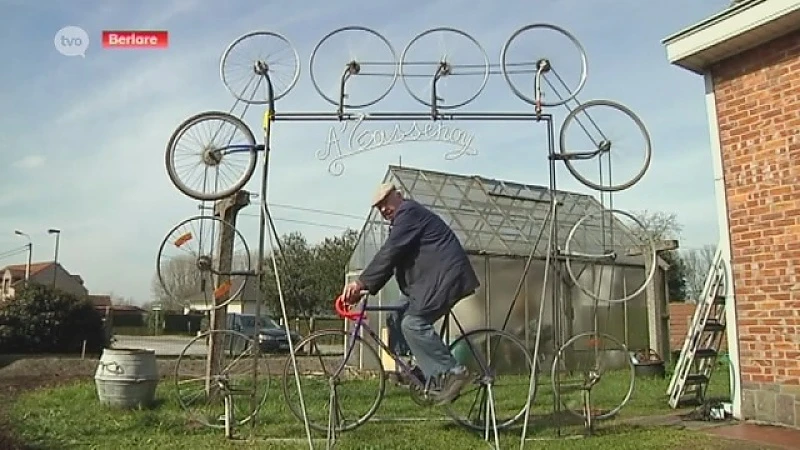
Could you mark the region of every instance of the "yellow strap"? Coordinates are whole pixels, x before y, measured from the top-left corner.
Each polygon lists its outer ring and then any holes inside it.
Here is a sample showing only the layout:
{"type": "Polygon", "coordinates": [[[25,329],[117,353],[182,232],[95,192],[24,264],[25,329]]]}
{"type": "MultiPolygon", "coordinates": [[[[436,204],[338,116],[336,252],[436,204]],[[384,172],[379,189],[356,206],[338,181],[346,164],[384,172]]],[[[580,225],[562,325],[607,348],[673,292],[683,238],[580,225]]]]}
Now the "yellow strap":
{"type": "Polygon", "coordinates": [[[263,121],[262,127],[263,125],[264,130],[268,130],[271,122],[273,118],[273,113],[268,109],[264,112],[263,121]]]}

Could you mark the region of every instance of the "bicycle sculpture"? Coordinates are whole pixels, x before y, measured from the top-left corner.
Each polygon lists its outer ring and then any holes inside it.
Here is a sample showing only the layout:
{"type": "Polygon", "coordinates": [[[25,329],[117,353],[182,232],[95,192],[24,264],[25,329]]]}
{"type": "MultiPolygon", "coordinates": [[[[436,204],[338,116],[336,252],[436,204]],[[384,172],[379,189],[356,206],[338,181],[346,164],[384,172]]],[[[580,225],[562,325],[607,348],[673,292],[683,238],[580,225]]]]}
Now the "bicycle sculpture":
{"type": "MultiPolygon", "coordinates": [[[[418,34],[399,52],[376,30],[359,26],[342,27],[327,34],[315,46],[308,63],[312,87],[335,110],[311,112],[276,111],[276,101],[286,96],[299,82],[300,58],[289,40],[276,32],[260,31],[244,34],[229,45],[221,58],[220,73],[224,86],[237,100],[229,112],[211,111],[200,113],[182,123],[169,140],[165,159],[168,176],[179,190],[195,200],[216,202],[220,213],[242,202],[241,191],[255,173],[259,154],[263,154],[260,200],[258,262],[251,262],[246,241],[229,220],[203,215],[186,220],[172,230],[159,248],[158,273],[165,291],[177,299],[206,299],[210,310],[221,314],[247,283],[262,281],[265,275],[266,239],[269,232],[271,262],[287,339],[291,336],[279,271],[281,248],[267,201],[272,124],[280,121],[335,122],[341,131],[349,127],[354,147],[330,146],[315,156],[329,162],[328,170],[336,176],[344,172],[343,159],[389,144],[415,140],[448,141],[460,148],[446,156],[453,159],[473,152],[470,135],[452,128],[444,132],[441,123],[460,121],[498,121],[534,123],[546,127],[549,169],[550,209],[544,221],[549,231],[534,238],[518,231],[532,247],[502,328],[465,331],[454,316],[450,317],[459,329],[451,347],[460,358],[476,364],[475,405],[462,412],[459,401],[469,399],[468,392],[446,410],[454,420],[470,429],[479,430],[499,448],[498,431],[522,422],[521,447],[525,446],[531,409],[543,371],[539,351],[546,302],[551,306],[556,353],[549,372],[554,395],[553,414],[565,409],[581,419],[589,431],[595,421],[614,416],[627,403],[633,390],[633,366],[624,343],[599,329],[601,306],[626,302],[642,293],[654,275],[656,256],[653,243],[639,232],[644,226],[628,213],[613,209],[612,194],[630,188],[643,177],[651,163],[651,142],[643,122],[627,107],[606,99],[581,103],[576,99],[587,81],[587,60],[583,47],[573,35],[558,26],[541,23],[518,28],[502,46],[499,63],[492,62],[483,46],[467,32],[441,26],[418,34]],[[544,282],[568,279],[593,301],[593,324],[590,330],[572,334],[564,321],[565,289],[542,290],[535,341],[532,351],[505,329],[541,238],[547,240],[544,282]],[[603,213],[587,215],[572,226],[561,249],[556,196],[556,165],[559,160],[580,183],[601,193],[603,213]],[[500,371],[491,356],[501,343],[518,352],[529,394],[510,407],[495,405],[493,387],[497,377],[514,376],[500,371]],[[480,96],[490,76],[500,74],[516,96],[531,108],[523,112],[463,112],[457,111],[480,96]],[[619,179],[619,167],[612,168],[619,160],[618,140],[599,126],[601,117],[614,117],[634,130],[624,138],[639,138],[639,160],[630,174],[619,179]],[[643,283],[618,298],[601,290],[614,284],[616,264],[638,257],[646,260],[643,283]],[[426,109],[422,112],[359,112],[383,100],[397,84],[398,78],[409,95],[426,109]],[[627,391],[612,407],[598,407],[590,395],[613,370],[621,367],[627,391]],[[243,120],[232,112],[241,101],[246,106],[265,105],[263,143],[259,143],[243,120]],[[396,129],[380,135],[353,131],[367,121],[413,121],[409,130],[396,129]],[[192,292],[176,292],[162,275],[175,266],[185,267],[184,276],[194,280],[192,292]],[[348,37],[366,47],[370,43],[383,54],[376,57],[338,53],[348,48],[340,42],[348,37]],[[556,142],[553,118],[545,109],[563,106],[568,110],[556,142]],[[574,54],[540,48],[555,38],[570,44],[574,54]],[[577,75],[570,79],[563,69],[575,62],[577,75]],[[586,276],[602,279],[594,287],[586,287],[586,276]],[[590,245],[582,241],[590,230],[597,239],[590,245]],[[441,46],[452,42],[467,55],[441,46]],[[193,137],[196,131],[210,130],[206,137],[193,137]],[[183,173],[186,168],[200,169],[199,174],[183,173]],[[371,86],[378,94],[363,93],[371,86]],[[184,256],[169,257],[172,250],[184,256]]],[[[387,347],[363,318],[367,311],[380,310],[365,300],[354,310],[337,301],[334,309],[354,327],[350,331],[326,330],[314,333],[292,346],[283,371],[283,393],[292,413],[304,424],[308,445],[313,448],[312,430],[327,432],[326,443],[330,448],[338,433],[354,429],[372,418],[382,401],[386,384],[383,369],[367,375],[347,363],[356,348],[382,365],[375,348],[385,349],[407,377],[411,396],[421,406],[427,405],[431,384],[416,377],[411,366],[387,347]],[[370,375],[377,391],[373,401],[349,406],[363,409],[344,417],[337,391],[370,375]],[[317,351],[333,337],[346,341],[343,360],[335,362],[333,370],[306,371],[317,351]],[[308,353],[301,377],[297,357],[301,351],[308,353]],[[309,408],[308,392],[326,398],[309,408]],[[377,343],[365,341],[364,333],[377,343]]],[[[187,345],[175,370],[181,405],[210,426],[253,423],[266,398],[266,384],[259,384],[258,373],[263,370],[256,338],[222,329],[218,319],[192,343],[207,343],[218,351],[200,350],[205,360],[185,362],[184,355],[192,354],[187,345]],[[192,397],[183,394],[184,386],[194,383],[196,391],[192,397]],[[237,395],[250,397],[249,408],[234,400],[237,395]],[[232,356],[231,364],[222,364],[222,354],[232,356]],[[237,364],[244,366],[245,376],[235,370],[237,364]]],[[[260,302],[256,302],[255,315],[260,318],[260,302]]]]}
{"type": "MultiPolygon", "coordinates": [[[[338,315],[354,324],[350,331],[336,330],[323,330],[312,334],[297,344],[299,348],[309,349],[307,355],[315,357],[322,367],[313,367],[310,363],[304,366],[302,381],[310,384],[304,391],[319,392],[330,386],[330,403],[329,410],[338,412],[330,417],[322,411],[312,414],[320,419],[309,418],[311,428],[321,431],[334,432],[350,431],[366,423],[377,411],[384,397],[387,376],[377,350],[363,337],[364,333],[390,356],[408,385],[410,396],[421,407],[431,406],[433,402],[431,395],[436,387],[433,380],[423,379],[417,370],[389,347],[366,321],[366,311],[396,311],[397,307],[368,305],[368,292],[363,292],[360,309],[346,305],[341,297],[336,299],[334,308],[338,315]],[[339,393],[349,391],[345,386],[356,384],[355,390],[363,397],[364,384],[359,382],[366,372],[358,373],[349,368],[347,363],[358,353],[363,365],[376,368],[370,373],[375,389],[374,399],[345,406],[338,401],[339,393]],[[324,345],[317,343],[346,342],[343,361],[333,362],[330,371],[325,365],[324,345]],[[371,364],[362,362],[365,357],[371,358],[371,364]]],[[[448,325],[451,319],[458,328],[457,338],[449,345],[461,363],[466,365],[475,376],[473,383],[474,391],[481,391],[488,399],[494,396],[493,387],[497,378],[512,375],[503,371],[501,358],[493,359],[494,354],[500,354],[516,363],[522,362],[523,366],[514,375],[527,374],[532,366],[531,357],[525,345],[510,333],[498,329],[483,328],[466,331],[452,314],[441,323],[440,335],[445,336],[449,334],[448,325]]],[[[502,411],[495,410],[488,413],[484,409],[460,411],[467,403],[457,401],[447,407],[447,412],[457,423],[477,431],[485,431],[486,423],[476,421],[468,413],[487,414],[480,419],[494,419],[497,429],[507,428],[519,420],[524,413],[525,398],[513,399],[513,392],[501,406],[502,411]]],[[[291,364],[287,361],[284,371],[284,395],[292,413],[302,421],[302,412],[295,400],[300,395],[292,390],[296,387],[291,381],[291,364]]],[[[468,388],[460,399],[469,398],[468,388]]]]}

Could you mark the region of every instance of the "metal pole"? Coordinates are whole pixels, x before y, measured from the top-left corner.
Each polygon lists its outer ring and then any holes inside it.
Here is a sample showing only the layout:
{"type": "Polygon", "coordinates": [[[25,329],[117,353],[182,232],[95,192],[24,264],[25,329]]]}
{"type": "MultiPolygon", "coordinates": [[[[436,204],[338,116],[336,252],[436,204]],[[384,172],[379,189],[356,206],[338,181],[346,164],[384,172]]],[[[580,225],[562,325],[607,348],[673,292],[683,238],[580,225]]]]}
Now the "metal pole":
{"type": "Polygon", "coordinates": [[[28,241],[30,242],[27,244],[28,250],[28,254],[26,268],[25,277],[26,285],[29,280],[30,275],[30,271],[32,260],[32,242],[28,241]]]}
{"type": "Polygon", "coordinates": [[[54,256],[54,263],[53,284],[53,288],[57,287],[56,286],[58,270],[57,271],[58,265],[58,256],[60,241],[60,233],[56,233],[55,249],[54,256]]]}
{"type": "Polygon", "coordinates": [[[56,234],[55,245],[54,257],[53,268],[53,277],[52,286],[55,290],[57,280],[57,276],[58,270],[57,271],[60,236],[61,230],[52,228],[48,230],[48,234],[56,234]]]}
{"type": "Polygon", "coordinates": [[[27,285],[30,275],[30,271],[32,260],[32,242],[29,235],[19,230],[15,230],[14,232],[16,235],[25,237],[29,241],[26,245],[28,254],[27,256],[27,260],[25,274],[25,280],[27,285]]]}

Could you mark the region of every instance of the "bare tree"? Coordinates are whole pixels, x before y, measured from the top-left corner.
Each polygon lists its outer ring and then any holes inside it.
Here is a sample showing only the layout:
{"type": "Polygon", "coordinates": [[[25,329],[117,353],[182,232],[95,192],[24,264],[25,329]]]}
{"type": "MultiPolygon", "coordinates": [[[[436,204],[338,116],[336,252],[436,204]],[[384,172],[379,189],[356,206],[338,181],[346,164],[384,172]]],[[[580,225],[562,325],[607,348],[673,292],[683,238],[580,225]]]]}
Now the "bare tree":
{"type": "Polygon", "coordinates": [[[123,305],[130,306],[136,303],[132,297],[125,298],[125,297],[117,294],[112,291],[108,293],[112,305],[123,305]]]}
{"type": "Polygon", "coordinates": [[[655,240],[678,239],[683,227],[677,219],[677,214],[658,211],[653,211],[643,210],[630,213],[642,223],[647,234],[651,239],[655,240]]]}
{"type": "MultiPolygon", "coordinates": [[[[645,230],[632,230],[636,233],[641,233],[655,241],[679,238],[682,228],[675,213],[643,210],[630,213],[641,222],[645,230]]],[[[670,301],[685,301],[687,296],[686,268],[681,254],[677,251],[659,251],[659,256],[671,266],[667,273],[670,301]]]]}
{"type": "Polygon", "coordinates": [[[151,292],[154,300],[161,304],[162,309],[182,309],[185,304],[194,296],[201,291],[201,273],[197,267],[195,258],[191,256],[172,259],[162,270],[163,285],[157,274],[154,274],[151,285],[151,292]]]}
{"type": "MultiPolygon", "coordinates": [[[[201,271],[197,265],[197,257],[190,255],[179,257],[174,257],[162,270],[163,285],[156,272],[153,277],[151,283],[151,290],[152,300],[144,303],[150,306],[154,303],[159,303],[162,309],[169,310],[180,310],[192,303],[204,303],[209,306],[212,299],[212,294],[215,289],[215,284],[216,277],[209,272],[201,271]]],[[[251,255],[248,259],[246,254],[235,254],[233,258],[231,270],[236,271],[247,271],[254,270],[256,257],[251,255]]],[[[232,284],[238,288],[244,280],[245,276],[237,275],[232,277],[232,284]]],[[[253,277],[247,282],[255,282],[253,277]]]]}
{"type": "Polygon", "coordinates": [[[716,249],[713,245],[704,245],[703,247],[683,250],[681,255],[686,269],[685,275],[687,295],[693,300],[698,300],[702,292],[706,278],[712,264],[716,249]]]}

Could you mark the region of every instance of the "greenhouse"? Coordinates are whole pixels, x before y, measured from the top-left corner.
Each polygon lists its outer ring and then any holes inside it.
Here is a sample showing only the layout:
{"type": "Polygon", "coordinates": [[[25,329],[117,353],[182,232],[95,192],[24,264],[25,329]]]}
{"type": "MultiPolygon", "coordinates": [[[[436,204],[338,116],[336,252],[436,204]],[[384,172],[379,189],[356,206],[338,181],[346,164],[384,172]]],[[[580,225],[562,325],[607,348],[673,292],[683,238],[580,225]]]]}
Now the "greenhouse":
{"type": "MultiPolygon", "coordinates": [[[[396,166],[390,166],[382,182],[392,182],[406,198],[413,199],[437,213],[454,231],[467,251],[482,284],[478,291],[458,304],[453,312],[464,332],[481,327],[502,328],[523,340],[529,349],[533,349],[540,305],[543,301],[541,352],[550,358],[557,349],[552,343],[566,341],[570,336],[595,329],[615,337],[632,349],[650,349],[646,293],[657,296],[656,302],[664,302],[667,290],[665,272],[668,267],[659,257],[651,282],[656,284],[645,290],[646,257],[630,249],[641,245],[632,221],[625,222],[626,216],[609,212],[594,196],[557,190],[553,197],[547,187],[396,166]],[[549,245],[552,228],[551,200],[556,199],[555,244],[562,251],[569,245],[569,254],[596,255],[611,249],[619,255],[612,264],[571,260],[568,264],[563,256],[549,259],[551,270],[547,271],[548,254],[554,254],[549,245]],[[613,301],[632,295],[638,291],[628,302],[613,301]],[[524,267],[530,258],[531,262],[527,272],[524,267]]],[[[390,230],[377,210],[372,209],[361,231],[357,245],[348,264],[346,279],[354,279],[372,259],[390,230]]],[[[393,278],[370,302],[387,305],[401,296],[393,278]]],[[[385,337],[385,312],[372,312],[368,323],[385,337]]],[[[462,331],[450,320],[450,339],[455,339],[462,331]]]]}

